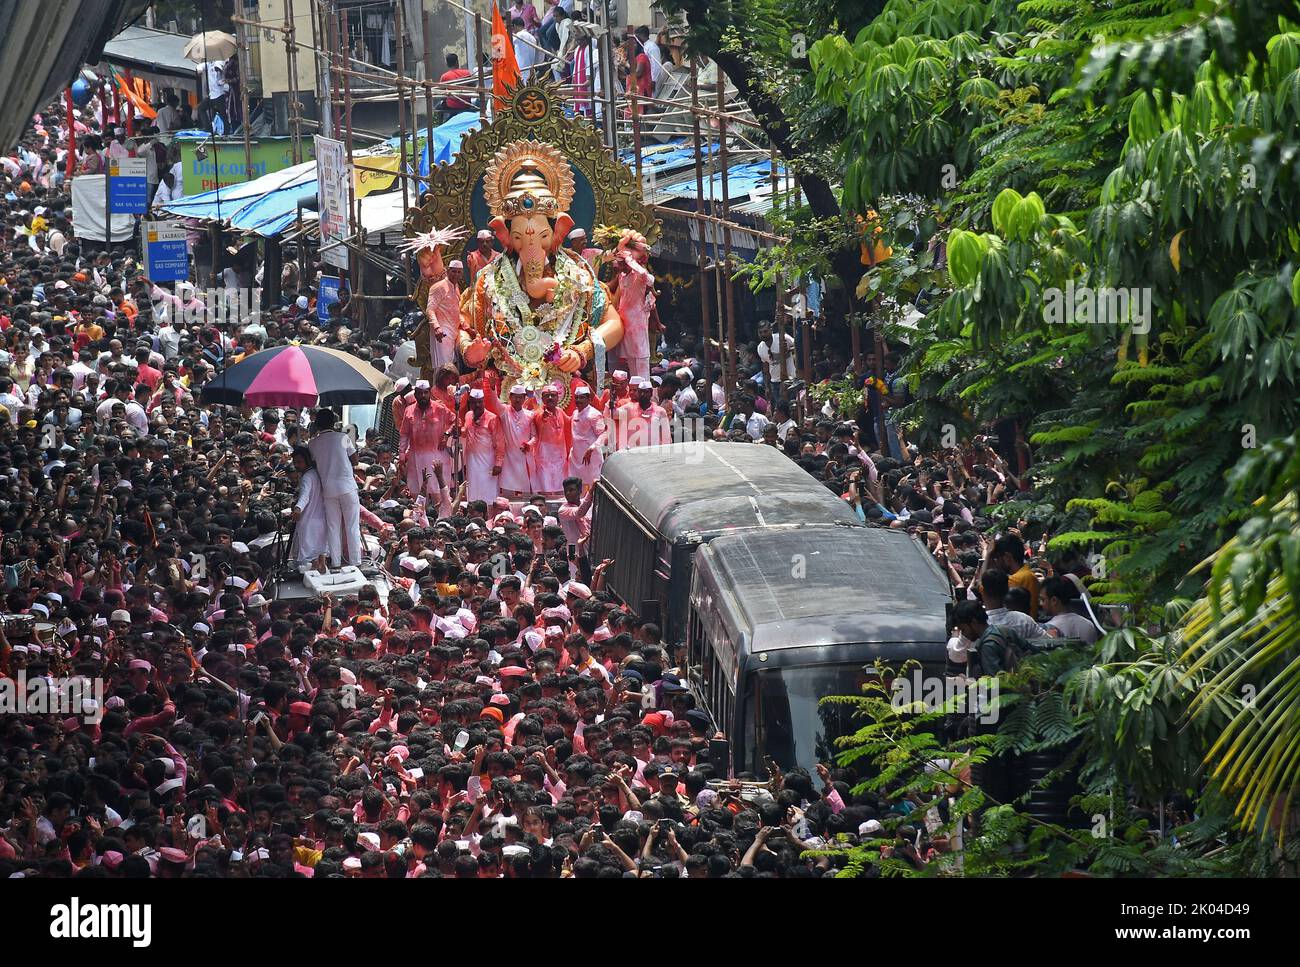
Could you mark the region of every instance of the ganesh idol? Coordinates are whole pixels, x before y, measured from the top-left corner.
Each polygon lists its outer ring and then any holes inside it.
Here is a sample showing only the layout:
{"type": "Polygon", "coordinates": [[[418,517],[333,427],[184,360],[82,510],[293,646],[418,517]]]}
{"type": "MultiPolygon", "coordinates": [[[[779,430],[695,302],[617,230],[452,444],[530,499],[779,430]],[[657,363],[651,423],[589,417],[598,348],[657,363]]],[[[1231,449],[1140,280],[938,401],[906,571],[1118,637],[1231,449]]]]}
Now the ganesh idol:
{"type": "Polygon", "coordinates": [[[515,384],[538,396],[544,386],[558,386],[565,406],[577,381],[603,383],[606,353],[620,343],[625,331],[614,301],[587,261],[572,254],[561,245],[575,223],[568,212],[574,196],[574,176],[568,161],[553,144],[530,139],[510,141],[498,150],[484,173],[484,196],[492,217],[488,224],[504,251],[477,274],[461,301],[458,347],[463,360],[470,368],[495,370],[497,391],[504,401],[515,384]]]}

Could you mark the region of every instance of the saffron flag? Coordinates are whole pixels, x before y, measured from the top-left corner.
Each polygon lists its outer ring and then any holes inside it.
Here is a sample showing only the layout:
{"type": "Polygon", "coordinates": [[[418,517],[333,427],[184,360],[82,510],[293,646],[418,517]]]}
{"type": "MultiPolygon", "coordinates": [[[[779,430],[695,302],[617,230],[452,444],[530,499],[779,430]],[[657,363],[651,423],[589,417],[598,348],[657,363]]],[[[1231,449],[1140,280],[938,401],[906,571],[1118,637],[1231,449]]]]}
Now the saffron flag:
{"type": "Polygon", "coordinates": [[[504,110],[509,92],[520,83],[520,73],[514,51],[512,39],[503,20],[499,6],[494,3],[491,33],[491,57],[493,65],[493,87],[494,101],[498,109],[504,110]]]}
{"type": "MultiPolygon", "coordinates": [[[[157,113],[149,104],[147,96],[137,89],[133,89],[127,82],[125,78],[114,69],[110,68],[115,82],[121,92],[136,110],[140,114],[148,119],[156,119],[157,113]]],[[[136,79],[137,86],[140,79],[136,79]]]]}

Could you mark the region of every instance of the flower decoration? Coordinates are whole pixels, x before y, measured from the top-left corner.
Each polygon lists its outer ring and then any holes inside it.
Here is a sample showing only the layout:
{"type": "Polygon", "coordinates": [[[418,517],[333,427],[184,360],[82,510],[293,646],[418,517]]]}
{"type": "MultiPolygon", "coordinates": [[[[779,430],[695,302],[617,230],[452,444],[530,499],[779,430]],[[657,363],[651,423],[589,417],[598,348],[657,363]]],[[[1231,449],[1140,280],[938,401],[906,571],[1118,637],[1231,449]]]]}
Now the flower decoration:
{"type": "Polygon", "coordinates": [[[417,253],[426,249],[435,250],[439,247],[448,245],[461,240],[467,235],[463,227],[438,228],[424,233],[418,233],[407,239],[399,246],[399,250],[405,253],[417,253]]]}

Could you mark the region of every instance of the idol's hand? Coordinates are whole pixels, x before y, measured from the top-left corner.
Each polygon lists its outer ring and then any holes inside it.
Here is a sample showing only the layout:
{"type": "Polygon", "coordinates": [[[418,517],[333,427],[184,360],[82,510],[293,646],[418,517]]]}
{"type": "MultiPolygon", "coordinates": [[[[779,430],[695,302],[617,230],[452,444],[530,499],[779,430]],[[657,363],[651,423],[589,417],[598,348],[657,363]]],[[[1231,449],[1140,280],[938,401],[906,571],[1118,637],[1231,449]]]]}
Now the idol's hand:
{"type": "Polygon", "coordinates": [[[488,356],[490,349],[490,344],[486,339],[476,338],[466,345],[463,354],[466,363],[474,368],[481,365],[488,356]]]}
{"type": "Polygon", "coordinates": [[[561,371],[570,374],[576,372],[580,369],[582,362],[581,356],[574,350],[570,349],[566,349],[561,355],[556,365],[561,371]]]}

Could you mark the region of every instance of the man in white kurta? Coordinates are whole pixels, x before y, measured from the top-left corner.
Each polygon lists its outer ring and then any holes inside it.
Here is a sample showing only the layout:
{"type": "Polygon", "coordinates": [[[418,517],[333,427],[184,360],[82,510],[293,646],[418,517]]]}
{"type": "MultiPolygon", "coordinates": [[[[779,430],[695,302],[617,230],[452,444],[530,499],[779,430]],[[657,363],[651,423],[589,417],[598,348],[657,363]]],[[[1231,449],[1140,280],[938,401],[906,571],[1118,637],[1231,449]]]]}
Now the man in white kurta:
{"type": "Polygon", "coordinates": [[[569,472],[581,479],[585,486],[591,486],[599,476],[604,459],[603,448],[607,440],[607,424],[600,410],[591,404],[591,389],[583,384],[574,390],[575,403],[571,424],[572,446],[569,458],[569,472]]]}
{"type": "Polygon", "coordinates": [[[326,533],[330,562],[335,567],[345,564],[359,564],[361,559],[360,502],[352,462],[356,447],[349,436],[334,429],[338,418],[331,410],[323,409],[317,412],[314,424],[316,434],[308,445],[319,473],[326,523],[326,533]]]}
{"type": "Polygon", "coordinates": [[[483,389],[475,388],[470,391],[470,407],[463,420],[461,435],[466,469],[467,497],[469,501],[484,501],[490,504],[499,494],[499,481],[503,466],[504,442],[499,420],[496,415],[486,409],[483,389]]]}
{"type": "Polygon", "coordinates": [[[322,565],[329,548],[320,476],[314,466],[303,471],[298,497],[293,508],[295,528],[291,546],[292,561],[300,565],[322,565]]]}
{"type": "Polygon", "coordinates": [[[502,496],[529,498],[534,493],[533,474],[533,458],[526,445],[533,433],[533,411],[525,406],[526,390],[522,385],[516,384],[511,387],[508,407],[502,407],[494,394],[489,394],[486,401],[489,408],[499,418],[504,444],[503,464],[499,482],[502,496]]]}

